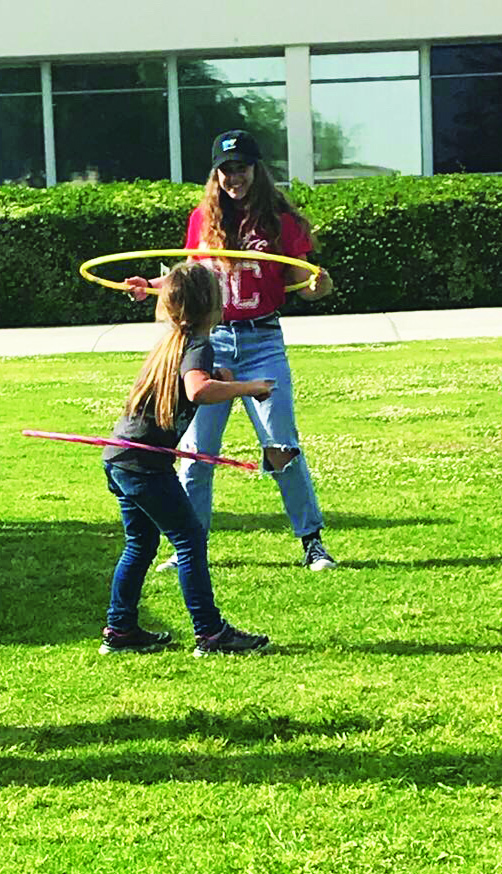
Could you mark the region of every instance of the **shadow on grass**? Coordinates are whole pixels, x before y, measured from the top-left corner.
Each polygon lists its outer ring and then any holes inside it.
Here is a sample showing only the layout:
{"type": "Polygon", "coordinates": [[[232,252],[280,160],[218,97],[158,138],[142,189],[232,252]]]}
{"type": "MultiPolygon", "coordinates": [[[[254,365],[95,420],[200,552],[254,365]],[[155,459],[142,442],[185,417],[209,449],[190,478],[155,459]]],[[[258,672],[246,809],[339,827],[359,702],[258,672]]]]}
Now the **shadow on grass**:
{"type": "Polygon", "coordinates": [[[384,567],[427,569],[431,569],[447,567],[486,567],[498,565],[502,563],[502,555],[493,555],[491,556],[473,556],[437,557],[425,559],[398,560],[384,559],[352,560],[342,560],[338,563],[340,568],[344,567],[354,569],[376,569],[384,567]]]}
{"type": "Polygon", "coordinates": [[[468,653],[488,654],[502,652],[502,644],[481,644],[465,642],[427,642],[412,640],[402,640],[396,639],[367,642],[350,643],[340,638],[332,637],[331,644],[343,652],[381,655],[404,656],[445,655],[460,655],[468,653]]]}
{"type": "MultiPolygon", "coordinates": [[[[423,517],[417,516],[393,519],[381,518],[374,516],[359,515],[341,512],[323,511],[325,526],[337,530],[348,530],[356,528],[373,529],[381,529],[408,526],[412,527],[419,526],[448,525],[455,524],[453,519],[438,517],[423,517]]],[[[212,516],[212,530],[257,531],[261,530],[270,531],[290,531],[290,522],[280,510],[276,513],[254,513],[250,514],[215,511],[212,516]]]]}
{"type": "MultiPolygon", "coordinates": [[[[2,580],[2,611],[0,644],[55,644],[96,637],[104,623],[112,572],[122,548],[123,538],[120,521],[95,524],[77,520],[0,523],[0,576],[2,580]]],[[[501,564],[502,556],[467,556],[403,561],[383,560],[341,561],[341,567],[357,569],[387,567],[431,568],[452,567],[479,567],[501,564]]],[[[434,524],[439,520],[372,520],[382,527],[391,524],[434,524]]],[[[276,568],[292,568],[295,562],[281,561],[261,561],[253,557],[252,565],[276,568]]],[[[264,516],[253,517],[259,528],[274,522],[276,527],[286,525],[281,516],[264,516]]],[[[233,559],[227,562],[215,560],[213,566],[231,567],[248,566],[249,562],[233,559]]],[[[225,514],[237,527],[241,517],[225,514]]],[[[155,625],[155,617],[148,617],[148,623],[155,625]]],[[[359,520],[363,517],[345,517],[359,520]]]]}
{"type": "MultiPolygon", "coordinates": [[[[483,567],[496,566],[502,563],[502,555],[492,556],[469,556],[403,560],[381,559],[351,560],[338,560],[339,570],[344,568],[356,570],[389,568],[430,569],[449,567],[483,567]]],[[[249,566],[249,560],[234,558],[222,560],[214,559],[210,557],[211,567],[235,568],[249,566]]],[[[289,568],[302,564],[301,560],[283,561],[276,561],[253,559],[253,564],[261,567],[280,568],[289,568]]]]}
{"type": "Polygon", "coordinates": [[[211,738],[224,740],[227,744],[246,747],[278,740],[289,741],[299,736],[328,737],[347,736],[380,729],[385,721],[382,717],[368,716],[348,708],[336,710],[319,722],[310,722],[295,719],[286,714],[275,714],[252,709],[231,715],[190,707],[186,715],[163,721],[137,715],[118,717],[102,722],[89,722],[65,725],[21,726],[0,725],[0,748],[9,749],[13,746],[39,754],[48,753],[52,750],[61,750],[145,740],[170,740],[174,742],[183,741],[190,737],[200,740],[211,738]]]}
{"type": "Polygon", "coordinates": [[[105,622],[111,577],[123,544],[122,525],[118,522],[92,524],[77,520],[59,522],[13,522],[0,524],[0,575],[2,582],[1,644],[60,644],[83,639],[97,638],[105,622]]]}
{"type": "Polygon", "coordinates": [[[307,723],[284,717],[249,719],[192,711],[186,718],[163,721],[139,717],[116,719],[106,722],[32,728],[0,726],[0,744],[10,751],[1,761],[0,785],[47,786],[68,786],[90,781],[113,781],[147,785],[169,781],[253,784],[295,783],[307,780],[318,784],[376,782],[394,782],[422,787],[441,785],[456,787],[480,785],[502,786],[502,753],[482,753],[463,751],[434,752],[345,749],[347,735],[381,728],[384,720],[371,720],[360,714],[337,714],[328,723],[307,723]],[[226,742],[226,752],[212,755],[197,752],[165,751],[165,741],[176,743],[187,738],[220,738],[226,742]],[[275,747],[276,738],[287,742],[301,736],[308,742],[300,751],[275,747]],[[339,746],[332,749],[315,749],[317,736],[338,738],[339,746]],[[119,743],[133,743],[135,748],[116,749],[119,743]],[[164,741],[162,749],[152,750],[150,743],[164,741]],[[99,751],[88,750],[95,744],[101,745],[99,751]],[[21,747],[19,753],[11,754],[14,746],[21,747]]]}

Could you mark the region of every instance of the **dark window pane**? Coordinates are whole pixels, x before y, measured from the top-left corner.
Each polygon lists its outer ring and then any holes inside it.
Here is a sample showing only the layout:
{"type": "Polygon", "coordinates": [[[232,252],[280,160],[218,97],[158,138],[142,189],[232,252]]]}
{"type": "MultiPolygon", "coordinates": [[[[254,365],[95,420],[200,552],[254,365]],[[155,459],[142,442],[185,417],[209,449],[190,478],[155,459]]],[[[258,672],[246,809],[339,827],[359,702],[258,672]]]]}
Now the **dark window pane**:
{"type": "Polygon", "coordinates": [[[434,171],[437,173],[464,172],[502,172],[502,77],[486,77],[471,79],[457,78],[433,80],[434,171]]]}
{"type": "Polygon", "coordinates": [[[23,182],[38,187],[45,186],[42,110],[41,97],[0,97],[0,184],[12,181],[23,182]]]}
{"type": "Polygon", "coordinates": [[[10,93],[35,92],[40,93],[41,89],[40,70],[39,65],[31,67],[0,67],[0,93],[10,93]]]}
{"type": "Polygon", "coordinates": [[[432,76],[438,76],[450,74],[487,73],[502,73],[502,42],[492,44],[485,44],[454,46],[433,46],[431,52],[431,70],[432,76]]]}
{"type": "Polygon", "coordinates": [[[234,128],[249,130],[259,141],[265,160],[277,181],[286,180],[288,175],[287,160],[287,138],[285,116],[285,89],[282,85],[258,88],[197,88],[180,91],[180,107],[183,179],[189,182],[205,182],[210,170],[210,156],[212,140],[221,132],[234,128]]]}
{"type": "Polygon", "coordinates": [[[167,101],[161,94],[128,93],[124,94],[56,96],[54,101],[55,117],[56,161],[58,181],[94,178],[103,181],[168,178],[169,174],[169,159],[167,125],[167,101]]]}
{"type": "Polygon", "coordinates": [[[57,64],[52,65],[52,76],[53,88],[54,92],[69,91],[79,91],[113,89],[136,89],[156,87],[165,88],[166,84],[165,66],[163,61],[150,61],[133,64],[113,64],[65,65],[57,64]]]}

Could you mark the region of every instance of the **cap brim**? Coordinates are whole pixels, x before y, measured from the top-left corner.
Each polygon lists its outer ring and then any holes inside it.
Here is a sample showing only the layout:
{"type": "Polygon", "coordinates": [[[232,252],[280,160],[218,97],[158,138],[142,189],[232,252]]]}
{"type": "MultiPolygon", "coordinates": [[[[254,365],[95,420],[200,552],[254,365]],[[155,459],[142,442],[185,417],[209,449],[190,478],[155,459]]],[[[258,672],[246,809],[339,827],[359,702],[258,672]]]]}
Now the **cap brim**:
{"type": "Polygon", "coordinates": [[[232,151],[221,155],[213,162],[212,168],[217,169],[227,162],[239,162],[248,165],[254,165],[258,159],[255,157],[251,157],[236,151],[232,151]]]}

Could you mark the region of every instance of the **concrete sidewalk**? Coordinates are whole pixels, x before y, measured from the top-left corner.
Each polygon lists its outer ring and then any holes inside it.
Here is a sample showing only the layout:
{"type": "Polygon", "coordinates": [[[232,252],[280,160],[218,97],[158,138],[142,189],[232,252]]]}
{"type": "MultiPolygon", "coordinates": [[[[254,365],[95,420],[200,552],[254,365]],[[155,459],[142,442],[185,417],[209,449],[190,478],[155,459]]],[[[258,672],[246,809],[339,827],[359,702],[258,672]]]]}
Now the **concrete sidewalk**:
{"type": "MultiPolygon", "coordinates": [[[[402,342],[416,340],[484,337],[502,337],[502,307],[459,310],[425,311],[390,313],[297,317],[283,317],[281,321],[286,345],[336,345],[402,342]]],[[[162,323],[134,323],[130,324],[40,328],[0,329],[0,357],[14,357],[44,355],[73,352],[149,351],[165,329],[162,323]]]]}

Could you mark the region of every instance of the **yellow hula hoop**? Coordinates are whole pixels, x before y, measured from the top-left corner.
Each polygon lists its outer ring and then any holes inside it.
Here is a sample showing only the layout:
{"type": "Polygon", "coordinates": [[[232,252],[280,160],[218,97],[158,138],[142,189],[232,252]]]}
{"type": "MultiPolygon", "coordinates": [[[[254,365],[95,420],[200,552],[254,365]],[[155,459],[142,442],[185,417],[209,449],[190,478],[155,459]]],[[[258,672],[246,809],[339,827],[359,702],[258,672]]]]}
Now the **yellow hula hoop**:
{"type": "MultiPolygon", "coordinates": [[[[320,272],[320,268],[304,260],[282,255],[251,250],[199,249],[157,249],[153,250],[144,250],[100,256],[86,261],[80,266],[79,271],[83,278],[89,281],[117,291],[131,291],[131,286],[124,282],[120,283],[100,277],[90,272],[90,269],[105,264],[125,260],[161,257],[191,256],[208,257],[226,257],[244,260],[256,260],[273,261],[296,267],[310,270],[312,275],[309,279],[284,288],[288,292],[298,290],[308,286],[312,288],[320,272]]],[[[144,291],[150,294],[158,295],[159,291],[155,288],[145,287],[144,291]]]]}

